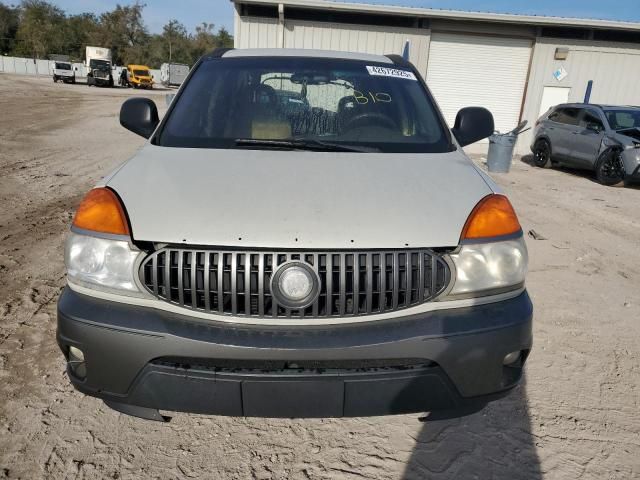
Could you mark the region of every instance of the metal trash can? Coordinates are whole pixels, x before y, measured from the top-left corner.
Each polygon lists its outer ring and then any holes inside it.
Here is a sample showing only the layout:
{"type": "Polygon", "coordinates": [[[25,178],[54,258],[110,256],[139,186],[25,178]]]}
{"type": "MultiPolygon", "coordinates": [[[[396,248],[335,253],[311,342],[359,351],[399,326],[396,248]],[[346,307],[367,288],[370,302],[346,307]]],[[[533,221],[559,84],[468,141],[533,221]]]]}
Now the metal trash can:
{"type": "Polygon", "coordinates": [[[510,169],[514,149],[517,138],[517,135],[509,134],[495,134],[489,137],[489,147],[487,161],[488,172],[504,173],[508,173],[510,169]]]}
{"type": "Polygon", "coordinates": [[[510,169],[514,149],[518,135],[524,131],[527,121],[523,121],[513,130],[505,134],[495,133],[489,137],[489,147],[487,159],[488,172],[504,173],[508,173],[510,169]]]}

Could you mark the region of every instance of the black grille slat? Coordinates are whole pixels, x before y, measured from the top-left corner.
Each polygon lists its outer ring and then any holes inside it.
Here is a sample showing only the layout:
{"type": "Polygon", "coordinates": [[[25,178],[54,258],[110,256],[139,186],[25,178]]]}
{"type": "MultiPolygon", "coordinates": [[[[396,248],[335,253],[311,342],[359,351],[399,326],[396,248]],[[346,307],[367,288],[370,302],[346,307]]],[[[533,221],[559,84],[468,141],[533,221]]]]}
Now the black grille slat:
{"type": "Polygon", "coordinates": [[[431,279],[430,286],[431,286],[430,290],[430,294],[431,292],[437,284],[437,266],[435,257],[431,256],[431,279]]]}
{"type": "Polygon", "coordinates": [[[197,250],[167,247],[147,256],[140,265],[139,276],[146,289],[158,298],[194,310],[242,317],[299,319],[336,317],[341,318],[390,312],[407,308],[432,300],[446,289],[451,277],[448,265],[439,255],[430,250],[362,251],[343,252],[271,252],[255,251],[197,250]],[[320,277],[320,292],[318,298],[305,309],[290,309],[277,304],[271,292],[271,278],[279,266],[290,261],[306,262],[320,277]]]}
{"type": "Polygon", "coordinates": [[[259,255],[258,264],[258,315],[262,317],[265,313],[264,290],[264,255],[259,255]]]}
{"type": "Polygon", "coordinates": [[[359,282],[360,276],[360,253],[356,252],[353,256],[353,311],[352,309],[354,315],[359,315],[360,311],[360,286],[359,282]]]}
{"type": "Polygon", "coordinates": [[[400,286],[400,253],[396,251],[393,255],[393,277],[392,300],[392,309],[395,310],[398,308],[398,302],[400,286]]]}
{"type": "Polygon", "coordinates": [[[211,301],[210,286],[210,262],[211,252],[203,252],[204,254],[203,280],[203,285],[204,307],[205,311],[211,311],[211,306],[210,299],[211,301]]]}
{"type": "Polygon", "coordinates": [[[347,275],[346,254],[342,253],[341,252],[340,257],[339,279],[340,277],[339,299],[338,312],[340,316],[344,316],[346,311],[347,275]]]}
{"type": "Polygon", "coordinates": [[[414,273],[413,262],[415,252],[408,252],[406,256],[406,290],[404,306],[407,307],[412,303],[413,299],[413,271],[414,273]]]}
{"type": "MultiPolygon", "coordinates": [[[[158,297],[158,282],[157,275],[158,271],[157,260],[157,256],[154,255],[152,261],[152,283],[153,289],[152,294],[153,292],[154,296],[158,297]]],[[[143,281],[144,281],[146,285],[146,277],[143,281]]]]}
{"type": "Polygon", "coordinates": [[[178,303],[182,306],[184,303],[184,288],[183,290],[184,285],[183,280],[184,282],[184,266],[183,262],[186,252],[181,251],[177,253],[178,260],[177,265],[177,273],[178,295],[178,303]]]}
{"type": "Polygon", "coordinates": [[[167,251],[164,255],[164,267],[163,265],[164,271],[164,291],[165,299],[171,302],[172,301],[171,292],[170,272],[171,256],[171,251],[167,251]]]}
{"type": "Polygon", "coordinates": [[[326,257],[326,315],[333,315],[333,267],[332,263],[333,259],[333,254],[327,254],[326,257]]]}
{"type": "Polygon", "coordinates": [[[418,303],[422,303],[424,300],[424,292],[425,288],[424,275],[424,261],[425,256],[424,252],[419,252],[418,265],[419,269],[418,278],[419,283],[418,292],[418,303]]]}
{"type": "Polygon", "coordinates": [[[217,298],[216,296],[218,312],[223,315],[224,311],[224,258],[225,254],[221,252],[217,254],[217,267],[216,271],[217,275],[217,298]]]}
{"type": "Polygon", "coordinates": [[[373,273],[372,254],[367,252],[366,257],[366,276],[367,280],[366,285],[366,313],[369,314],[372,312],[373,296],[373,273]]]}
{"type": "Polygon", "coordinates": [[[198,258],[198,253],[194,251],[189,253],[190,261],[190,291],[192,308],[197,310],[198,306],[198,297],[197,282],[198,258]]]}
{"type": "Polygon", "coordinates": [[[386,306],[387,274],[386,264],[387,256],[386,252],[379,255],[380,259],[379,262],[380,272],[379,295],[379,303],[377,311],[380,312],[384,311],[386,306]]]}
{"type": "Polygon", "coordinates": [[[245,315],[252,315],[251,306],[251,254],[247,253],[245,256],[244,279],[245,303],[244,307],[244,311],[245,315]]]}
{"type": "MultiPolygon", "coordinates": [[[[315,252],[312,256],[313,266],[314,270],[320,275],[319,270],[319,255],[315,252]]],[[[312,307],[312,311],[311,315],[314,317],[318,317],[319,307],[319,301],[317,301],[313,303],[312,307]]]]}
{"type": "MultiPolygon", "coordinates": [[[[279,307],[277,303],[276,298],[271,293],[271,317],[277,317],[278,315],[279,307]]],[[[273,273],[277,268],[278,264],[278,255],[274,253],[271,256],[271,276],[270,274],[269,279],[272,277],[273,273]]],[[[271,287],[269,287],[269,288],[271,292],[271,287]]]]}
{"type": "Polygon", "coordinates": [[[238,313],[238,308],[237,285],[237,254],[231,254],[231,265],[230,278],[231,284],[230,288],[231,302],[231,313],[234,315],[238,313]]]}

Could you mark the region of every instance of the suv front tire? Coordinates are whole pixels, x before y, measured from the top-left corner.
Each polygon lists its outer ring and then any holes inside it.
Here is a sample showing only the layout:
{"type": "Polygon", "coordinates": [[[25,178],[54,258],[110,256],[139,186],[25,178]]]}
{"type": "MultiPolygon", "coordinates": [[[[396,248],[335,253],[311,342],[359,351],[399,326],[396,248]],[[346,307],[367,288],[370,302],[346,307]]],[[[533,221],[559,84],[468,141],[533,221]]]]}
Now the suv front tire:
{"type": "Polygon", "coordinates": [[[536,166],[542,168],[550,168],[552,164],[551,155],[551,146],[547,140],[541,139],[535,143],[533,154],[533,161],[536,166]]]}
{"type": "Polygon", "coordinates": [[[620,148],[612,147],[603,152],[596,163],[595,170],[596,178],[599,183],[606,186],[618,187],[624,185],[625,170],[622,161],[620,148]]]}

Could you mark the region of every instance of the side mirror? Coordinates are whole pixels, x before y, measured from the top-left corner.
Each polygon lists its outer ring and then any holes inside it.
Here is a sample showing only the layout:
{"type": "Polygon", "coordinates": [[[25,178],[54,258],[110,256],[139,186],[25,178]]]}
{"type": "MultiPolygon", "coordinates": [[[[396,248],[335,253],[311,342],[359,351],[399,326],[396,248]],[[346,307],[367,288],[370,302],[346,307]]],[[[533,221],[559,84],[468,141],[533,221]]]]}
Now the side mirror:
{"type": "Polygon", "coordinates": [[[123,104],[120,111],[120,122],[123,127],[145,138],[149,138],[159,123],[159,117],[157,108],[154,102],[147,98],[136,97],[126,100],[123,104]]]}
{"type": "Polygon", "coordinates": [[[467,107],[460,110],[457,114],[452,132],[461,146],[463,147],[488,137],[494,133],[494,122],[492,114],[486,109],[481,107],[467,107]]]}

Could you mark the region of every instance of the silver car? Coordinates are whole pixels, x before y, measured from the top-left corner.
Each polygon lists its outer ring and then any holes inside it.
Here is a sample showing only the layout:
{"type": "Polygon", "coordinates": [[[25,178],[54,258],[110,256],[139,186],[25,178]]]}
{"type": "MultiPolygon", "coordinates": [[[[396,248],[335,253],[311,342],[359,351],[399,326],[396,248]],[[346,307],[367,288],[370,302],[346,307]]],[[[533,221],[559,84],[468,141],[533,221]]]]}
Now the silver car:
{"type": "Polygon", "coordinates": [[[519,382],[532,342],[532,305],[525,288],[527,251],[515,210],[494,182],[471,162],[461,148],[493,133],[493,118],[485,108],[462,108],[450,130],[415,67],[400,57],[306,50],[218,50],[202,58],[194,67],[161,121],[152,99],[132,97],[121,106],[120,123],[148,140],[145,146],[86,195],[77,210],[66,246],[67,285],[58,302],[58,342],[66,360],[69,379],[79,391],[101,398],[115,410],[149,419],[167,420],[160,410],[239,416],[288,417],[330,417],[435,412],[441,417],[468,413],[505,394],[519,382]]]}
{"type": "Polygon", "coordinates": [[[607,186],[622,185],[625,180],[640,180],[640,108],[587,104],[562,104],[551,109],[537,121],[531,149],[534,155],[534,164],[546,169],[556,163],[578,168],[593,170],[598,181],[607,186]]]}

